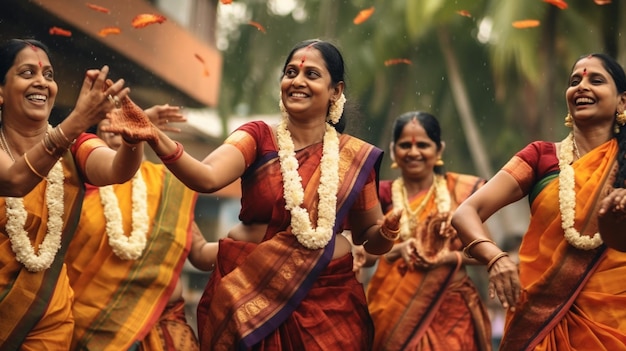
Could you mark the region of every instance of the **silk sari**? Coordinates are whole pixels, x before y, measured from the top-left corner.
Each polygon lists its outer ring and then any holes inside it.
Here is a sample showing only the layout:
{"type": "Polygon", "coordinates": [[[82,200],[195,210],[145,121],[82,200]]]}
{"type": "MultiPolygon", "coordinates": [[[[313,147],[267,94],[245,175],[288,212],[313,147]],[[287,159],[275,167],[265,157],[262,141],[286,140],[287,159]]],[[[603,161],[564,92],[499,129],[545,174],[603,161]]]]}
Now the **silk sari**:
{"type": "MultiPolygon", "coordinates": [[[[72,343],[72,349],[117,350],[126,350],[132,345],[140,342],[157,324],[178,281],[191,244],[191,227],[197,194],[186,187],[179,181],[162,165],[145,162],[140,167],[147,189],[147,209],[150,220],[146,246],[141,256],[135,260],[123,260],[116,256],[109,245],[104,214],[99,193],[96,187],[90,187],[84,201],[82,217],[66,258],[70,283],[76,295],[73,310],[76,323],[72,343]]],[[[132,229],[131,181],[113,186],[122,215],[124,232],[128,234],[132,229]]]]}
{"type": "MultiPolygon", "coordinates": [[[[260,222],[269,224],[263,241],[257,244],[229,239],[220,240],[216,266],[198,306],[198,326],[201,348],[205,350],[367,350],[371,345],[372,327],[367,308],[363,288],[352,271],[352,256],[348,255],[331,261],[334,248],[334,239],[324,249],[310,250],[302,246],[291,232],[289,212],[285,208],[280,167],[275,139],[271,128],[263,122],[252,122],[235,131],[226,141],[241,149],[249,167],[242,178],[242,209],[239,218],[245,223],[260,222]]],[[[341,232],[343,224],[349,211],[354,209],[367,210],[378,204],[376,189],[376,176],[382,151],[358,139],[345,135],[340,135],[339,187],[337,197],[337,217],[334,229],[335,233],[341,232]]],[[[303,206],[311,211],[312,222],[316,223],[317,190],[319,185],[322,143],[295,152],[305,193],[303,206]]]]}
{"type": "MultiPolygon", "coordinates": [[[[400,259],[390,262],[383,257],[379,259],[378,266],[368,285],[367,295],[370,312],[374,321],[375,331],[374,350],[491,350],[491,328],[487,311],[475,286],[465,273],[459,254],[456,265],[444,265],[429,269],[417,269],[409,268],[404,260],[400,259]]],[[[429,194],[425,191],[410,199],[410,205],[413,210],[425,202],[425,207],[418,215],[418,226],[414,238],[426,241],[437,235],[439,227],[434,224],[437,212],[435,196],[425,197],[429,194]]],[[[447,186],[451,195],[452,211],[479,187],[485,182],[481,178],[448,172],[446,176],[447,186]]],[[[387,211],[392,211],[391,181],[383,181],[380,188],[381,201],[387,211]]],[[[452,228],[452,240],[440,243],[439,250],[459,251],[462,245],[452,228]]]]}
{"type": "MultiPolygon", "coordinates": [[[[68,350],[69,341],[74,325],[71,309],[73,293],[69,285],[63,260],[79,219],[84,189],[78,165],[83,164],[85,157],[99,144],[89,141],[96,136],[83,134],[68,152],[62,158],[63,171],[65,180],[63,202],[64,206],[61,245],[50,268],[37,272],[29,272],[15,257],[6,229],[7,220],[5,198],[0,198],[0,350],[68,350]]],[[[47,183],[42,180],[32,191],[23,198],[24,205],[28,214],[25,227],[36,253],[47,232],[48,210],[45,198],[47,183]]]]}
{"type": "MultiPolygon", "coordinates": [[[[522,188],[530,194],[531,220],[519,250],[522,293],[514,312],[508,311],[500,350],[626,350],[626,284],[623,278],[626,274],[626,255],[602,246],[592,250],[575,249],[564,237],[559,208],[558,160],[554,143],[537,142],[525,147],[503,168],[516,178],[522,188]]],[[[600,200],[610,191],[616,168],[617,143],[614,139],[596,148],[572,164],[575,172],[576,212],[574,227],[583,235],[592,235],[597,232],[597,210],[600,200]]]]}

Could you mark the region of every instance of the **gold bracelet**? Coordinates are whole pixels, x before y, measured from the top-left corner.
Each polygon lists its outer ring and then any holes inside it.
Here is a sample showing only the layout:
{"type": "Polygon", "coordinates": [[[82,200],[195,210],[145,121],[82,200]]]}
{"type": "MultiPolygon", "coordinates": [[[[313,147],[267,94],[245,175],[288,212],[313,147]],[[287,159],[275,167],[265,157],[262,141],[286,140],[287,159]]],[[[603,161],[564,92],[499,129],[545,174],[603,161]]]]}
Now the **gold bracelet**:
{"type": "Polygon", "coordinates": [[[60,123],[56,128],[59,130],[60,134],[70,146],[74,144],[76,140],[77,139],[75,139],[71,141],[69,139],[66,135],[62,129],[60,123]]]}
{"type": "Polygon", "coordinates": [[[496,243],[492,240],[484,238],[478,238],[469,243],[468,245],[463,248],[463,254],[468,258],[474,258],[469,251],[475,246],[479,244],[484,242],[488,242],[493,244],[496,245],[496,243]]]}
{"type": "Polygon", "coordinates": [[[400,229],[394,230],[388,230],[390,229],[383,225],[381,225],[379,229],[379,231],[382,237],[386,239],[391,241],[395,241],[399,237],[400,229]]]}
{"type": "Polygon", "coordinates": [[[503,251],[496,255],[491,259],[487,265],[487,270],[489,273],[491,269],[496,262],[500,259],[504,257],[508,256],[508,253],[503,251]]]}
{"type": "Polygon", "coordinates": [[[26,163],[30,170],[36,175],[42,179],[46,179],[47,181],[47,178],[38,172],[32,165],[28,159],[27,154],[26,152],[23,156],[26,163]]]}

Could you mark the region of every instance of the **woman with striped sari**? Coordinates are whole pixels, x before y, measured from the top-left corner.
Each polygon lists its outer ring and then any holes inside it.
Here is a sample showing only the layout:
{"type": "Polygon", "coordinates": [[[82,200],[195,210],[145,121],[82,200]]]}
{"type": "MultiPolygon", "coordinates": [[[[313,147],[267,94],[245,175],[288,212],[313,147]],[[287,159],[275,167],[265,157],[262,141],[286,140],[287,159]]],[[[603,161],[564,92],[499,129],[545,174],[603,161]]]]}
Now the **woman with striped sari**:
{"type": "Polygon", "coordinates": [[[626,149],[626,76],[622,67],[612,58],[602,53],[580,57],[573,66],[565,96],[569,112],[565,124],[572,129],[565,139],[557,143],[541,141],[532,143],[516,154],[487,184],[460,206],[453,218],[453,223],[471,254],[486,264],[489,272],[489,293],[491,298],[497,297],[508,312],[500,350],[626,350],[626,283],[623,278],[626,273],[626,255],[607,247],[602,238],[623,235],[625,209],[626,149]],[[482,222],[503,206],[525,197],[530,199],[531,221],[519,249],[519,269],[482,229],[482,222]]]}
{"type": "Polygon", "coordinates": [[[345,225],[350,226],[354,240],[373,253],[381,254],[389,250],[398,232],[398,218],[394,213],[384,218],[377,195],[378,166],[382,155],[381,150],[357,138],[342,133],[344,96],[344,65],[342,56],[335,46],[326,41],[312,40],[298,43],[287,57],[280,80],[282,121],[276,127],[260,121],[246,123],[230,135],[226,142],[200,162],[185,153],[180,145],[162,133],[158,144],[151,144],[172,172],[191,188],[200,192],[213,192],[241,177],[242,195],[241,223],[220,241],[216,266],[198,307],[198,328],[202,350],[366,350],[371,347],[372,327],[363,289],[352,270],[351,244],[341,233],[345,225]]]}
{"type": "Polygon", "coordinates": [[[441,138],[441,130],[437,119],[431,114],[416,111],[403,114],[395,120],[392,130],[391,156],[394,161],[392,168],[400,168],[401,176],[392,181],[381,181],[379,190],[382,205],[386,211],[401,210],[400,236],[389,253],[379,257],[368,256],[366,266],[373,265],[378,259],[378,266],[368,285],[367,295],[370,312],[374,321],[375,333],[374,350],[447,350],[480,351],[491,350],[491,329],[486,309],[475,286],[468,276],[465,268],[465,264],[477,264],[476,260],[463,256],[460,252],[462,246],[450,224],[451,215],[459,204],[484,184],[484,180],[474,176],[444,171],[442,156],[445,145],[441,138]]]}

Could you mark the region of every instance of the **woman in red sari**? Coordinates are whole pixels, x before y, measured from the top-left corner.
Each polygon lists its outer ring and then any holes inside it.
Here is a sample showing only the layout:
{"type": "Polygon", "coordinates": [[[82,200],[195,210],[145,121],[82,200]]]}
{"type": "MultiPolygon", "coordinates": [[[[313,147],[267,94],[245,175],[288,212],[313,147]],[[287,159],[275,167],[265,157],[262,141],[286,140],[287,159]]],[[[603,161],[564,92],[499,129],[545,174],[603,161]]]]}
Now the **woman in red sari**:
{"type": "Polygon", "coordinates": [[[572,130],[563,141],[557,143],[541,141],[531,143],[519,152],[482,188],[461,205],[453,217],[453,223],[471,255],[486,263],[489,274],[489,293],[491,298],[497,297],[508,311],[500,350],[626,350],[626,271],[626,255],[607,247],[603,242],[603,237],[623,236],[625,208],[626,148],[626,76],[622,67],[611,57],[601,54],[593,54],[579,58],[573,66],[565,96],[569,112],[565,124],[572,130]],[[519,267],[496,245],[482,228],[482,223],[498,209],[528,195],[531,209],[531,222],[519,248],[519,267]]]}
{"type": "Polygon", "coordinates": [[[325,41],[312,40],[299,43],[287,57],[280,82],[282,120],[277,127],[260,121],[247,123],[235,131],[224,143],[201,162],[184,153],[181,146],[162,133],[159,142],[150,144],[171,171],[189,187],[200,192],[213,192],[241,177],[242,195],[241,224],[230,231],[229,237],[220,241],[216,266],[198,307],[198,330],[202,350],[365,350],[370,348],[373,332],[363,289],[352,270],[351,243],[340,234],[345,224],[350,226],[354,239],[372,253],[382,254],[389,250],[398,232],[398,220],[396,215],[383,216],[377,194],[378,167],[382,154],[381,150],[357,138],[341,133],[345,83],[343,58],[335,46],[325,41]]]}
{"type": "MultiPolygon", "coordinates": [[[[386,211],[401,210],[400,235],[390,252],[378,258],[378,266],[368,286],[367,295],[369,308],[375,325],[374,350],[444,350],[483,351],[491,349],[491,329],[486,309],[475,286],[468,276],[464,265],[478,262],[461,254],[462,245],[449,221],[456,207],[478,188],[484,184],[484,180],[474,176],[444,171],[441,157],[444,149],[439,123],[435,117],[425,112],[407,112],[397,118],[393,125],[391,151],[394,167],[401,169],[401,176],[392,181],[381,181],[379,190],[382,205],[386,211]]],[[[368,256],[367,265],[373,265],[377,257],[368,256]]]]}

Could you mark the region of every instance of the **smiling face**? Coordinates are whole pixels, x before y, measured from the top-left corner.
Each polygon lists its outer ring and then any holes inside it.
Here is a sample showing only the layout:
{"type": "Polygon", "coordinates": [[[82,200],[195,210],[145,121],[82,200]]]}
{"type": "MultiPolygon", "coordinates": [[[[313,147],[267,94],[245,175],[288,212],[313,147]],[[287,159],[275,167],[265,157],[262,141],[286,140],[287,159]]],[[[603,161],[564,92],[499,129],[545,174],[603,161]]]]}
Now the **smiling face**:
{"type": "Polygon", "coordinates": [[[46,53],[42,50],[34,46],[27,46],[19,52],[16,56],[13,64],[6,74],[4,85],[0,85],[0,101],[2,104],[4,116],[21,116],[38,121],[47,120],[51,112],[58,91],[58,87],[55,81],[52,66],[46,53]]]}
{"type": "Polygon", "coordinates": [[[327,114],[331,99],[336,100],[341,94],[343,87],[342,83],[333,86],[331,76],[324,59],[319,50],[311,46],[309,46],[298,50],[294,53],[285,67],[280,85],[281,89],[281,98],[285,107],[291,116],[296,118],[300,116],[310,118],[318,117],[325,120],[327,114]]]}
{"type": "Polygon", "coordinates": [[[415,117],[403,126],[402,132],[393,145],[394,159],[401,171],[404,179],[423,180],[433,176],[435,164],[441,155],[442,150],[438,149],[437,145],[428,135],[425,129],[415,117]]]}
{"type": "Polygon", "coordinates": [[[586,57],[578,61],[574,66],[570,78],[568,87],[565,94],[569,110],[575,122],[578,126],[601,123],[608,124],[612,126],[621,98],[617,91],[616,84],[612,77],[603,65],[602,61],[595,57],[586,57]]]}

